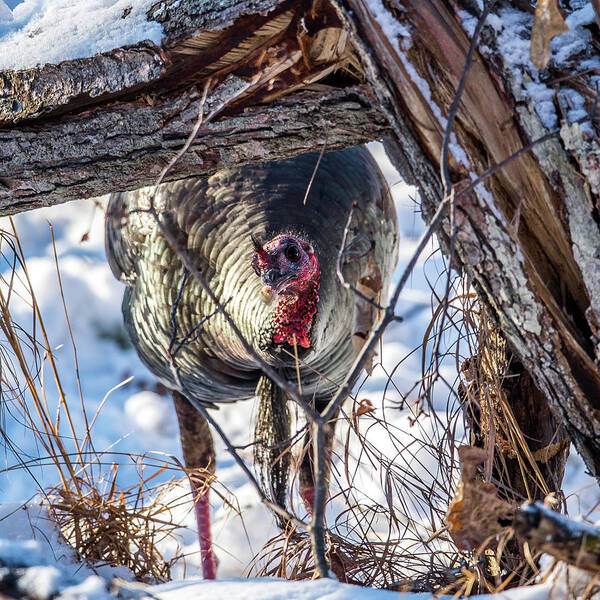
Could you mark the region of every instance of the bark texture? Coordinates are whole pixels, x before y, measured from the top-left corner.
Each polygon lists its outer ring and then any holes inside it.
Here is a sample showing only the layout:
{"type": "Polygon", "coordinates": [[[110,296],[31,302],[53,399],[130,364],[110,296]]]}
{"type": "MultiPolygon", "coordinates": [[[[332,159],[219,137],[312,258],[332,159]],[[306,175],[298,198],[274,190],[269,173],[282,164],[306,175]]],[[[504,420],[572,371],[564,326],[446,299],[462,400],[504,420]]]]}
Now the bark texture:
{"type": "MultiPolygon", "coordinates": [[[[450,218],[444,222],[442,237],[448,242],[454,235],[457,264],[468,272],[482,299],[490,307],[513,351],[558,414],[592,474],[600,478],[600,376],[598,368],[598,304],[600,300],[600,237],[596,199],[598,176],[598,149],[594,125],[568,124],[565,107],[560,105],[561,91],[575,86],[586,100],[582,109],[591,114],[596,96],[590,76],[577,66],[582,59],[597,56],[598,50],[590,45],[556,69],[550,65],[561,128],[560,134],[495,171],[484,185],[457,198],[452,231],[450,218]]],[[[447,3],[436,0],[388,0],[378,8],[388,13],[386,31],[380,25],[385,19],[375,17],[372,4],[363,0],[339,1],[339,14],[353,32],[364,70],[389,117],[395,136],[390,143],[394,160],[405,177],[421,187],[424,212],[430,215],[440,202],[442,185],[439,171],[445,122],[465,65],[470,40],[460,21],[469,17],[475,3],[447,3]],[[396,21],[400,26],[393,29],[388,23],[396,21]]],[[[449,158],[451,181],[457,193],[477,176],[547,133],[533,102],[523,90],[533,79],[533,66],[508,64],[502,57],[499,28],[488,27],[484,29],[485,54],[475,53],[454,125],[455,138],[449,158]]],[[[518,14],[523,27],[522,38],[530,33],[532,18],[514,2],[499,2],[495,19],[518,14]]]]}
{"type": "Polygon", "coordinates": [[[8,214],[45,205],[151,184],[186,141],[201,112],[207,120],[187,154],[168,175],[167,180],[196,175],[206,175],[223,166],[278,159],[321,148],[338,149],[381,137],[389,128],[363,79],[353,47],[332,7],[321,2],[262,1],[174,2],[168,0],[154,4],[147,17],[162,22],[166,34],[160,48],[146,41],[93,57],[19,71],[0,71],[0,214],[8,214]]]}
{"type": "Polygon", "coordinates": [[[547,553],[560,560],[596,574],[600,573],[600,528],[591,526],[579,521],[573,520],[553,511],[541,503],[525,504],[515,516],[515,528],[536,549],[547,553]]]}
{"type": "MultiPolygon", "coordinates": [[[[110,108],[47,123],[42,133],[34,126],[0,132],[0,213],[7,214],[84,197],[96,196],[117,190],[129,190],[153,184],[162,170],[184,144],[200,113],[202,90],[191,89],[151,104],[142,102],[120,103],[110,108]]],[[[326,141],[328,149],[337,149],[366,142],[387,132],[387,121],[373,105],[368,91],[362,88],[314,92],[299,92],[266,106],[259,106],[227,119],[213,122],[202,128],[189,150],[169,173],[165,181],[196,175],[207,175],[223,167],[281,158],[319,149],[326,141]]],[[[209,99],[208,106],[219,103],[218,91],[209,99]]],[[[229,94],[228,82],[221,93],[229,94]]]]}
{"type": "Polygon", "coordinates": [[[483,310],[480,326],[477,355],[463,364],[464,377],[469,383],[461,386],[460,395],[467,408],[470,424],[472,445],[485,449],[486,460],[483,474],[486,481],[492,481],[498,486],[500,497],[518,506],[525,501],[543,500],[548,494],[560,492],[561,485],[569,449],[569,442],[559,417],[552,410],[545,395],[538,390],[518,359],[511,354],[498,326],[491,321],[483,310]]]}

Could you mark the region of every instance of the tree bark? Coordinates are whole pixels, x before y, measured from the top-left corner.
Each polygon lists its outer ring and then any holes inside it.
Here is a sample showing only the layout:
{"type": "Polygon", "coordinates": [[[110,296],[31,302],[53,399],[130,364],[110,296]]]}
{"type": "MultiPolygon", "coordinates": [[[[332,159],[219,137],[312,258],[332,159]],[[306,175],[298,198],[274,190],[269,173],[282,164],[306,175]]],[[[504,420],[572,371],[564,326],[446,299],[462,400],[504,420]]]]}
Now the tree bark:
{"type": "MultiPolygon", "coordinates": [[[[600,239],[596,201],[598,190],[598,143],[583,127],[564,118],[560,134],[516,158],[494,173],[472,193],[462,195],[455,201],[454,231],[449,218],[445,220],[441,234],[447,245],[453,240],[457,267],[464,268],[500,326],[512,349],[560,417],[593,476],[600,477],[600,388],[598,332],[600,300],[600,239]]],[[[386,0],[385,5],[361,0],[338,1],[339,15],[352,32],[362,65],[394,130],[390,153],[405,179],[420,186],[424,213],[430,216],[441,200],[442,183],[439,172],[445,122],[465,65],[470,40],[451,4],[437,0],[386,0]],[[381,11],[400,27],[382,29],[381,11]],[[381,12],[376,20],[374,8],[381,12]]],[[[521,80],[503,62],[496,28],[485,29],[486,54],[475,54],[453,127],[456,137],[450,157],[450,176],[457,193],[473,179],[548,132],[538,116],[534,102],[526,97],[521,86],[530,82],[532,65],[522,67],[521,80]]],[[[585,106],[591,119],[596,94],[588,73],[573,74],[579,59],[572,58],[572,71],[552,74],[571,77],[554,83],[559,90],[568,87],[573,79],[589,99],[585,106]]],[[[518,10],[517,2],[504,2],[499,7],[518,10]]],[[[598,56],[596,48],[585,48],[586,54],[598,56]]],[[[531,18],[523,12],[523,20],[531,26],[531,18]]],[[[463,2],[463,10],[475,3],[463,2]]]]}
{"type": "Polygon", "coordinates": [[[600,528],[591,526],[579,521],[573,520],[553,511],[542,503],[537,502],[524,505],[515,516],[514,523],[516,530],[537,550],[545,552],[562,561],[597,574],[600,573],[600,528]]]}
{"type": "Polygon", "coordinates": [[[480,317],[477,354],[463,364],[463,373],[468,385],[461,385],[459,393],[467,411],[471,432],[471,445],[485,449],[487,458],[483,475],[485,481],[492,481],[498,488],[500,497],[516,505],[526,501],[544,500],[547,495],[560,492],[564,471],[569,450],[568,439],[559,418],[551,408],[545,395],[538,390],[518,359],[511,354],[498,326],[490,320],[484,309],[480,317]]]}
{"type": "MultiPolygon", "coordinates": [[[[41,131],[36,127],[21,126],[8,132],[0,131],[0,214],[7,214],[84,197],[91,197],[119,190],[127,190],[153,184],[163,168],[184,144],[200,113],[202,91],[191,89],[150,104],[142,102],[121,103],[113,107],[47,123],[41,131]]],[[[220,168],[265,160],[273,160],[319,149],[325,144],[331,150],[367,142],[388,132],[386,120],[374,105],[367,89],[355,87],[342,90],[335,89],[298,92],[271,104],[249,108],[243,113],[203,126],[189,150],[169,173],[165,181],[196,175],[208,175],[220,168]]],[[[208,107],[226,98],[232,88],[229,80],[206,101],[208,107]]]]}

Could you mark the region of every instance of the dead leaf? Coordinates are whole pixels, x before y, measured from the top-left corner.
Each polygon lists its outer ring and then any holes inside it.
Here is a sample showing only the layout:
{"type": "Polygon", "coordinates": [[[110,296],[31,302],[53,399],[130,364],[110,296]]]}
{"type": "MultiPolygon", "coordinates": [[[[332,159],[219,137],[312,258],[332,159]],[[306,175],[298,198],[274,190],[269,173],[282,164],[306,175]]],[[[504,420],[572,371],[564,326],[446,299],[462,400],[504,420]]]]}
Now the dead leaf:
{"type": "Polygon", "coordinates": [[[355,415],[358,417],[362,416],[362,415],[375,412],[375,408],[369,399],[363,399],[359,401],[358,406],[355,410],[355,415]]]}
{"type": "MultiPolygon", "coordinates": [[[[365,343],[376,320],[376,308],[368,302],[357,296],[355,301],[352,336],[352,341],[353,349],[358,353],[365,343]]],[[[382,288],[382,280],[381,271],[371,257],[358,280],[356,288],[362,295],[370,300],[377,302],[382,288]]],[[[372,371],[375,353],[372,353],[368,359],[365,368],[370,375],[372,371]]]]}
{"type": "Polygon", "coordinates": [[[487,455],[484,449],[470,446],[461,446],[458,450],[462,468],[461,477],[455,496],[450,505],[445,520],[449,532],[457,547],[466,550],[475,550],[488,539],[506,532],[508,527],[512,520],[517,508],[497,496],[498,491],[495,485],[483,481],[479,472],[478,466],[486,460],[487,455]]]}
{"type": "Polygon", "coordinates": [[[569,30],[558,4],[558,0],[539,0],[535,12],[531,36],[530,56],[532,62],[537,69],[541,69],[545,68],[550,57],[550,42],[552,38],[569,30]]]}

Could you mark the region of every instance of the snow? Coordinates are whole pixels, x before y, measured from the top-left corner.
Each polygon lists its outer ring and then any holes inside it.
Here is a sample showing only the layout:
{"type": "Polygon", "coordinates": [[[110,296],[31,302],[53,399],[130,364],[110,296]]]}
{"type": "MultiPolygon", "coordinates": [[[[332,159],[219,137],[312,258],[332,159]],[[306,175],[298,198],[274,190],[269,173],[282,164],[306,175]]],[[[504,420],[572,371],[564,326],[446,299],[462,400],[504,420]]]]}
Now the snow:
{"type": "Polygon", "coordinates": [[[369,9],[381,27],[388,39],[400,45],[404,46],[410,43],[410,39],[411,35],[409,29],[398,20],[394,18],[390,11],[386,8],[381,0],[370,0],[369,5],[369,9]]]}
{"type": "Polygon", "coordinates": [[[19,591],[26,596],[44,600],[56,595],[62,600],[108,600],[107,583],[114,576],[131,579],[131,574],[123,568],[115,569],[101,566],[96,574],[79,562],[73,549],[66,544],[46,508],[37,502],[30,502],[25,504],[5,504],[0,507],[0,567],[18,569],[14,573],[20,574],[17,585],[19,591]]]}
{"type": "MultiPolygon", "coordinates": [[[[214,600],[246,600],[250,598],[257,600],[380,600],[434,600],[435,596],[429,593],[402,593],[358,587],[332,580],[292,581],[265,577],[248,579],[223,574],[218,581],[204,581],[198,578],[190,577],[151,587],[131,581],[123,581],[131,578],[123,570],[103,568],[97,576],[76,560],[73,552],[60,537],[45,510],[38,505],[30,503],[24,507],[4,507],[0,522],[10,533],[10,538],[0,538],[0,566],[22,568],[15,574],[20,575],[17,583],[19,591],[39,600],[79,600],[110,600],[115,598],[109,591],[112,577],[119,577],[120,597],[141,598],[153,598],[157,600],[190,600],[198,598],[210,598],[214,600]]],[[[493,597],[502,600],[558,600],[567,597],[564,571],[544,584],[514,589],[493,597]]],[[[569,588],[576,587],[582,591],[589,582],[589,576],[571,568],[569,575],[569,588]]],[[[474,596],[472,600],[492,598],[486,595],[474,596]]],[[[450,600],[450,596],[440,596],[441,600],[450,600]]],[[[547,566],[552,562],[548,556],[545,562],[547,566]]]]}
{"type": "Polygon", "coordinates": [[[57,64],[63,61],[88,57],[145,40],[160,44],[163,34],[162,26],[158,23],[148,21],[146,14],[157,0],[24,0],[14,6],[12,12],[4,2],[0,0],[0,69],[23,69],[48,64],[57,64]]]}
{"type": "Polygon", "coordinates": [[[278,600],[282,599],[295,600],[354,600],[358,598],[366,600],[429,600],[434,598],[431,594],[405,594],[389,591],[360,588],[330,580],[324,580],[301,582],[291,582],[273,579],[259,578],[251,580],[230,580],[224,583],[206,582],[187,583],[184,587],[178,582],[161,585],[154,589],[153,593],[161,600],[191,600],[199,597],[214,600],[245,600],[249,598],[256,600],[278,600]]]}
{"type": "Polygon", "coordinates": [[[526,91],[524,95],[532,99],[535,104],[535,108],[538,115],[545,127],[552,129],[557,126],[558,120],[553,100],[555,92],[545,84],[533,81],[529,81],[525,86],[526,91]]]}
{"type": "MultiPolygon", "coordinates": [[[[530,61],[530,39],[533,16],[516,8],[503,6],[488,16],[486,25],[492,28],[496,33],[495,40],[499,54],[511,76],[507,82],[511,87],[516,100],[527,100],[532,104],[542,123],[547,129],[553,129],[559,124],[554,100],[555,90],[548,84],[530,61]]],[[[572,3],[573,10],[567,14],[566,22],[570,30],[555,37],[550,42],[551,51],[550,64],[558,67],[569,64],[577,56],[577,63],[569,67],[579,71],[600,70],[600,60],[596,57],[588,58],[586,54],[592,40],[592,33],[585,26],[594,22],[596,16],[591,2],[572,3]]],[[[574,100],[574,106],[568,106],[566,112],[567,122],[572,123],[589,116],[583,108],[583,100],[574,100]]],[[[472,37],[478,18],[465,11],[458,11],[464,30],[472,37]]],[[[563,84],[560,92],[567,92],[573,100],[577,92],[563,84]]],[[[480,46],[479,51],[485,53],[494,53],[486,46],[480,46]]],[[[595,78],[591,76],[591,82],[595,83],[595,78]]]]}
{"type": "MultiPolygon", "coordinates": [[[[120,309],[123,286],[114,279],[104,259],[102,211],[94,201],[84,201],[18,215],[15,219],[38,300],[68,400],[75,406],[79,403],[72,348],[56,278],[56,267],[47,219],[52,222],[65,297],[76,346],[83,395],[90,418],[100,408],[93,427],[94,445],[108,464],[120,463],[118,482],[124,488],[140,480],[136,466],[128,467],[122,454],[181,459],[177,422],[169,396],[163,396],[133,350],[124,343],[120,309]],[[106,396],[109,389],[133,376],[133,380],[106,396]]],[[[405,469],[407,478],[394,501],[398,517],[409,526],[412,538],[398,543],[408,562],[415,547],[414,538],[427,539],[435,529],[421,497],[411,486],[410,472],[416,472],[426,486],[438,478],[445,483],[445,490],[434,486],[432,501],[442,508],[456,478],[425,445],[430,438],[441,442],[448,412],[456,410],[455,401],[443,384],[433,395],[431,408],[437,419],[415,418],[419,408],[417,383],[421,378],[421,344],[431,318],[431,288],[440,294],[446,284],[443,261],[432,243],[418,264],[396,309],[406,320],[390,327],[383,341],[382,364],[362,384],[359,398],[368,398],[395,431],[394,439],[376,419],[361,417],[361,429],[369,443],[397,469],[405,469]]],[[[214,539],[222,582],[212,583],[189,579],[200,573],[194,520],[186,480],[170,485],[163,500],[173,505],[164,519],[182,525],[177,538],[160,541],[160,551],[167,558],[182,550],[187,556],[172,570],[175,582],[152,589],[153,597],[181,600],[189,596],[233,599],[264,598],[391,598],[390,592],[358,589],[336,582],[242,581],[259,549],[278,532],[273,520],[240,470],[217,439],[217,480],[210,498],[214,539]]],[[[61,597],[105,598],[106,578],[116,571],[100,570],[101,579],[77,561],[36,500],[20,508],[38,489],[30,473],[18,466],[19,460],[7,450],[4,457],[7,470],[0,474],[0,560],[6,564],[22,564],[36,568],[35,579],[47,591],[58,589],[61,597]]],[[[400,263],[393,280],[399,278],[423,229],[415,201],[416,191],[402,182],[385,157],[380,144],[370,146],[389,180],[397,208],[401,236],[400,263]]],[[[359,458],[361,450],[355,437],[350,436],[349,467],[355,486],[350,500],[374,507],[387,505],[386,475],[359,458]]],[[[564,484],[570,513],[598,519],[599,491],[579,458],[571,455],[564,484]]],[[[221,408],[215,415],[234,444],[245,445],[252,436],[254,404],[247,402],[221,408]]],[[[2,426],[20,450],[20,460],[34,460],[44,454],[7,402],[2,426]]],[[[30,463],[30,470],[44,488],[57,484],[57,473],[52,466],[39,467],[30,463]]],[[[504,594],[504,598],[548,599],[548,585],[504,594]]],[[[13,297],[13,314],[31,329],[31,309],[25,299],[13,297]]],[[[342,495],[328,503],[327,522],[333,524],[348,506],[342,495]]],[[[455,357],[441,365],[442,377],[451,383],[456,376],[455,357]]],[[[390,534],[388,521],[380,518],[373,520],[373,536],[390,534]]],[[[50,374],[45,375],[47,400],[54,411],[57,399],[50,374]]],[[[342,423],[338,430],[338,454],[342,455],[349,425],[342,423]]],[[[342,468],[334,472],[332,487],[345,488],[342,468]]],[[[156,477],[156,483],[165,483],[173,477],[172,469],[156,477]]],[[[465,432],[459,419],[454,425],[457,444],[465,432]]],[[[82,416],[74,413],[76,431],[84,429],[82,416]]],[[[453,349],[457,333],[446,335],[446,344],[453,349]]],[[[251,463],[252,449],[241,450],[243,457],[251,463]]],[[[0,272],[8,277],[10,264],[1,263],[0,272]]],[[[295,490],[291,499],[295,507],[302,506],[295,490]]],[[[117,570],[119,577],[132,578],[125,570],[117,570]]],[[[7,219],[1,219],[0,226],[9,229],[7,219]]],[[[405,598],[431,598],[412,594],[405,598]]],[[[425,361],[432,355],[429,344],[425,361]]],[[[346,532],[352,538],[349,523],[346,532]]]]}
{"type": "Polygon", "coordinates": [[[566,17],[566,22],[570,30],[574,30],[575,28],[594,23],[596,17],[592,3],[588,1],[579,9],[575,10],[566,17]]]}
{"type": "Polygon", "coordinates": [[[157,436],[168,435],[177,435],[173,421],[169,416],[171,405],[168,399],[154,392],[146,390],[133,395],[126,400],[125,407],[125,414],[129,419],[132,426],[136,431],[157,436]]]}
{"type": "MultiPolygon", "coordinates": [[[[566,88],[559,90],[558,97],[560,105],[563,106],[566,113],[568,122],[572,123],[576,121],[580,121],[588,118],[588,113],[585,107],[585,98],[578,92],[570,88],[566,88]]],[[[589,133],[593,135],[593,130],[590,128],[589,133]]],[[[586,123],[582,123],[582,127],[586,125],[586,123]]]]}

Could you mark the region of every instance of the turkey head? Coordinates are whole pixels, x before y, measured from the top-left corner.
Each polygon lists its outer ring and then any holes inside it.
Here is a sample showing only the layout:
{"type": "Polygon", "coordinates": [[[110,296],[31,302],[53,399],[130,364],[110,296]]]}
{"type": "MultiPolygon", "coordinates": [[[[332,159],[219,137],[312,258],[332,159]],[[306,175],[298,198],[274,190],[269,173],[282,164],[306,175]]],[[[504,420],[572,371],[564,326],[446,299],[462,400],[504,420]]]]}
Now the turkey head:
{"type": "Polygon", "coordinates": [[[252,266],[256,274],[261,277],[268,292],[278,297],[274,316],[272,342],[274,345],[287,343],[291,346],[297,345],[303,348],[310,348],[310,334],[313,318],[317,311],[319,279],[320,273],[318,260],[311,244],[290,234],[280,234],[263,244],[253,238],[255,250],[252,260],[252,266]]]}

